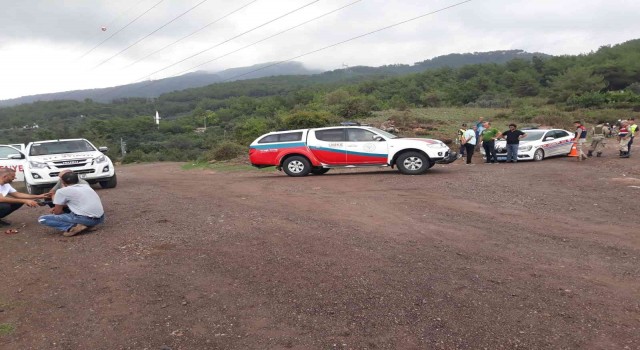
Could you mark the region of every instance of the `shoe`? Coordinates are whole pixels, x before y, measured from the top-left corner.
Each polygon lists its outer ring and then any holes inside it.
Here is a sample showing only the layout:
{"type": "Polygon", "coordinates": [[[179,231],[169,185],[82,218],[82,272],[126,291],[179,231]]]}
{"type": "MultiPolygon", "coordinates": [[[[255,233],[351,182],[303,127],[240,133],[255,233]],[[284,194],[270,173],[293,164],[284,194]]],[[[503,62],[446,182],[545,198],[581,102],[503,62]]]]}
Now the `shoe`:
{"type": "Polygon", "coordinates": [[[11,223],[1,218],[0,219],[0,226],[10,226],[11,224],[11,223]]]}
{"type": "Polygon", "coordinates": [[[466,163],[466,165],[475,165],[472,163],[466,163]]]}
{"type": "Polygon", "coordinates": [[[88,227],[84,225],[80,224],[76,224],[75,226],[71,228],[67,231],[63,233],[63,236],[68,237],[70,237],[76,235],[81,232],[87,229],[88,227]]]}
{"type": "Polygon", "coordinates": [[[603,152],[598,152],[597,154],[596,152],[596,157],[601,157],[602,153],[603,152]]]}

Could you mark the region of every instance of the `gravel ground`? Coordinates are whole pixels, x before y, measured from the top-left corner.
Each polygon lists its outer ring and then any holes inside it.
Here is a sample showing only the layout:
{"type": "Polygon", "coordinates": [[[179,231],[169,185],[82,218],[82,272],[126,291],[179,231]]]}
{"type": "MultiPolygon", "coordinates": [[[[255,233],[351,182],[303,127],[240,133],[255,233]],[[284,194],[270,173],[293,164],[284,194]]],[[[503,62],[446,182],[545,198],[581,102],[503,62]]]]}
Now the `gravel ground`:
{"type": "Polygon", "coordinates": [[[209,170],[183,171],[177,163],[131,165],[118,167],[118,188],[98,191],[106,208],[107,222],[96,231],[67,239],[35,222],[44,209],[23,208],[9,217],[20,233],[0,236],[0,348],[5,349],[556,349],[640,349],[640,238],[639,231],[640,157],[622,160],[611,155],[578,164],[574,158],[558,158],[529,163],[466,166],[460,162],[435,167],[423,176],[404,176],[393,170],[333,170],[325,175],[292,178],[275,171],[224,172],[209,170]]]}

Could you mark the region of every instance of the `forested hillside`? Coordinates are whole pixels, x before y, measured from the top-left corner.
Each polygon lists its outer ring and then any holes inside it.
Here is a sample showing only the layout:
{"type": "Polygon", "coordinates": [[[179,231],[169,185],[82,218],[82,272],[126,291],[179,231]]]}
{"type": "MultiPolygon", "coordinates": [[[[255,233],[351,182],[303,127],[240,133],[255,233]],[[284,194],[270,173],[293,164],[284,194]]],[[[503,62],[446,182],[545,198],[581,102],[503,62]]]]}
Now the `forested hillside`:
{"type": "Polygon", "coordinates": [[[395,73],[359,74],[357,68],[320,75],[322,79],[306,76],[281,76],[219,84],[165,94],[155,99],[136,98],[122,99],[106,104],[90,100],[42,102],[0,109],[1,143],[9,143],[54,138],[85,137],[99,144],[111,146],[111,156],[117,157],[121,138],[127,142],[129,152],[123,161],[221,159],[246,150],[246,145],[257,136],[269,130],[328,125],[344,120],[373,120],[397,114],[404,122],[427,123],[416,108],[439,110],[458,108],[502,109],[495,119],[526,122],[544,119],[562,123],[563,117],[610,118],[640,110],[640,39],[618,45],[602,47],[589,54],[576,56],[517,58],[502,64],[491,63],[467,65],[457,68],[446,67],[400,76],[395,73]],[[163,118],[158,129],[154,124],[152,117],[157,109],[163,118]],[[37,123],[38,128],[23,128],[37,123]],[[206,124],[207,130],[196,130],[206,124]]]}

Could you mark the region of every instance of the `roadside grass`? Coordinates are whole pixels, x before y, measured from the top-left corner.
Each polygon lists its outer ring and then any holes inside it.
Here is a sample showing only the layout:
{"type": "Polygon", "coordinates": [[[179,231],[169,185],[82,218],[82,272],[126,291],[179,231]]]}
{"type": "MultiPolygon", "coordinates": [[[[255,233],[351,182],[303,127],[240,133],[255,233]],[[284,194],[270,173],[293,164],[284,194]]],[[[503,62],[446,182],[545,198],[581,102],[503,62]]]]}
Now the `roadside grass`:
{"type": "Polygon", "coordinates": [[[15,327],[13,324],[7,323],[3,323],[1,324],[0,325],[0,336],[6,336],[11,334],[15,331],[15,327]]]}

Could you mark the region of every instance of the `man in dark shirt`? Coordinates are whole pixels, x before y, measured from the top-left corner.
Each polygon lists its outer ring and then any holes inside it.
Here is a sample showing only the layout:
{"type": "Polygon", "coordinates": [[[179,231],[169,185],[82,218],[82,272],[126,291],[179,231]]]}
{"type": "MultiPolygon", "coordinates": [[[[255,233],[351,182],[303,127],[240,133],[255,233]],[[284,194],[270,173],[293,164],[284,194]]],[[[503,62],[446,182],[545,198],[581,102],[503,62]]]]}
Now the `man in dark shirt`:
{"type": "Polygon", "coordinates": [[[526,137],[526,133],[522,132],[523,131],[517,129],[517,125],[513,123],[509,125],[509,130],[504,132],[502,135],[506,138],[507,148],[507,158],[506,162],[516,163],[518,158],[518,153],[519,143],[521,138],[526,137]]]}

